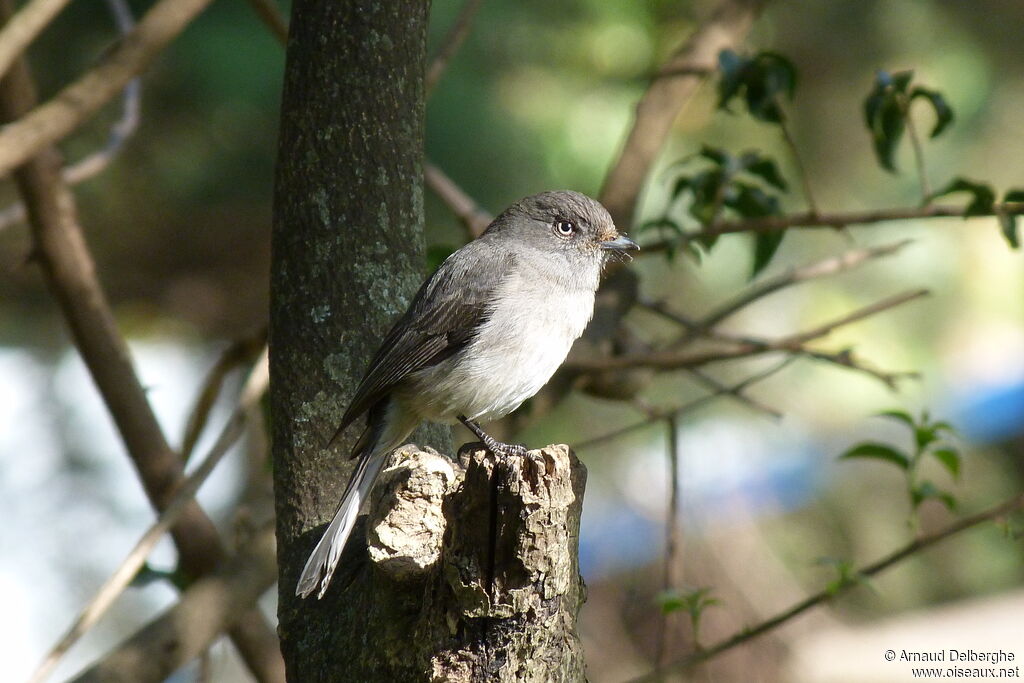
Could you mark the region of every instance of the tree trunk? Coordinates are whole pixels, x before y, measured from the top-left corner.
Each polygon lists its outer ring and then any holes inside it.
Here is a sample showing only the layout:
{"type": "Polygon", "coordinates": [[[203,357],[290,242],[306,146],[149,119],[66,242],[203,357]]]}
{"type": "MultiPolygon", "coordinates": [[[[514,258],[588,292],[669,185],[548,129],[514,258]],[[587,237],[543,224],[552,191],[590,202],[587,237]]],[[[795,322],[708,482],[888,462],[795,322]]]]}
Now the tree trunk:
{"type": "MultiPolygon", "coordinates": [[[[371,499],[371,521],[360,520],[326,598],[301,600],[294,595],[297,576],[338,503],[353,464],[343,456],[359,431],[355,427],[336,453],[324,449],[380,338],[406,307],[422,279],[422,182],[423,79],[428,3],[412,1],[295,0],[288,45],[276,184],[271,285],[271,405],[280,579],[279,630],[290,681],[582,681],[582,653],[575,626],[583,591],[577,568],[577,537],[585,473],[567,447],[546,448],[535,460],[493,461],[481,451],[464,454],[464,464],[412,447],[385,471],[371,499]]],[[[442,431],[416,437],[450,451],[442,431]]]]}

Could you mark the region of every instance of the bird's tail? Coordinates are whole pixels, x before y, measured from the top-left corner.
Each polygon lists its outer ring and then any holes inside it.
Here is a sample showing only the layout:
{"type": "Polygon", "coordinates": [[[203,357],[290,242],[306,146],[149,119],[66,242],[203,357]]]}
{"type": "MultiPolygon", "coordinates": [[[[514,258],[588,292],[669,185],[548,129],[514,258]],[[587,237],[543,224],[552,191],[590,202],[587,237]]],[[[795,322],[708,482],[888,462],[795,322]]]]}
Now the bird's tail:
{"type": "Polygon", "coordinates": [[[412,416],[405,415],[398,405],[392,403],[385,409],[382,422],[378,428],[370,427],[376,433],[362,453],[358,465],[347,486],[337,511],[303,568],[296,586],[296,595],[305,598],[318,589],[317,598],[323,598],[361,508],[388,457],[407,437],[417,422],[412,416]]]}

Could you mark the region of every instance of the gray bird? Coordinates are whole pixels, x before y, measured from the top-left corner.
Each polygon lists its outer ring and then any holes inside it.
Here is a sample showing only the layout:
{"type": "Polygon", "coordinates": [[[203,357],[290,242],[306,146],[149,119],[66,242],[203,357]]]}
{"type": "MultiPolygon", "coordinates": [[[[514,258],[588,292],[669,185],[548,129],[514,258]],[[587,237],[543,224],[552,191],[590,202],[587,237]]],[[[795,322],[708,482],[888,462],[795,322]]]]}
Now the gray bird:
{"type": "Polygon", "coordinates": [[[361,507],[386,460],[421,421],[465,424],[493,454],[525,456],[525,446],[500,443],[478,425],[507,415],[546,385],[590,320],[602,269],[609,256],[639,247],[617,231],[608,212],[596,201],[575,191],[554,191],[531,196],[512,205],[497,217],[480,237],[454,252],[422,286],[410,306],[386,336],[355,393],[329,448],[360,415],[367,414],[366,426],[350,456],[360,460],[333,519],[307,561],[297,584],[296,594],[305,598],[319,588],[318,598],[325,593],[361,507]]]}

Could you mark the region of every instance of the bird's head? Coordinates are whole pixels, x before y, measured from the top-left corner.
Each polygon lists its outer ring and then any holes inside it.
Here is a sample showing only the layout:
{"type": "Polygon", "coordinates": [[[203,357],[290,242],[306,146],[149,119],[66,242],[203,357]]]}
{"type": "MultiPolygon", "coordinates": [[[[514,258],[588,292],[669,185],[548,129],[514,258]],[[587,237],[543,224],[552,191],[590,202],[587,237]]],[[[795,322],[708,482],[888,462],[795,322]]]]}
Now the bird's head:
{"type": "Polygon", "coordinates": [[[627,251],[639,249],[637,244],[618,231],[608,211],[596,200],[575,191],[561,190],[532,195],[513,204],[494,221],[485,233],[516,241],[516,250],[540,252],[566,268],[584,271],[581,275],[599,271],[609,257],[626,258],[627,251]]]}

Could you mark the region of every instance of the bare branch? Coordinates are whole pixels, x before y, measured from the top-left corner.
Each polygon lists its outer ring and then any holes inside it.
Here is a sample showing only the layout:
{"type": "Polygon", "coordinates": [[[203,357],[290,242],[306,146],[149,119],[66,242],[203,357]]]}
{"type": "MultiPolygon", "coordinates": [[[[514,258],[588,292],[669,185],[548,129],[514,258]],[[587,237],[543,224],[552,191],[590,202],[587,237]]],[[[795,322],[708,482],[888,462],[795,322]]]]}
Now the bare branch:
{"type": "Polygon", "coordinates": [[[287,22],[279,8],[273,0],[247,0],[259,18],[280,43],[284,46],[287,42],[288,34],[288,26],[287,22]]]}
{"type": "Polygon", "coordinates": [[[781,130],[784,141],[789,150],[795,165],[805,199],[810,213],[816,215],[819,211],[811,189],[809,177],[801,155],[789,128],[786,122],[782,121],[780,125],[781,130]]]}
{"type": "Polygon", "coordinates": [[[267,351],[265,346],[259,359],[251,371],[236,408],[214,445],[198,467],[184,480],[171,501],[117,569],[82,611],[66,633],[51,650],[31,678],[29,683],[41,683],[75,642],[97,622],[133,580],[156,544],[177,520],[216,466],[231,447],[243,434],[248,415],[266,391],[268,381],[267,364],[267,351]]]}
{"type": "MultiPolygon", "coordinates": [[[[775,616],[756,625],[745,629],[713,646],[708,647],[675,661],[655,672],[633,679],[627,683],[646,683],[659,680],[666,672],[684,670],[711,659],[735,647],[775,629],[815,606],[828,602],[857,584],[850,582],[839,586],[838,590],[824,590],[803,600],[775,616]]],[[[907,558],[953,536],[986,522],[994,520],[1024,508],[1024,495],[1018,495],[989,509],[961,519],[935,532],[922,535],[901,548],[880,559],[857,570],[853,576],[870,577],[876,575],[907,558]]]]}
{"type": "MultiPolygon", "coordinates": [[[[858,211],[849,211],[818,214],[807,212],[732,221],[719,221],[684,237],[687,241],[724,234],[774,232],[791,228],[828,228],[839,229],[854,225],[868,225],[901,220],[940,218],[964,218],[964,208],[950,205],[930,205],[858,211]]],[[[1024,214],[1024,202],[1010,202],[994,205],[992,212],[981,216],[1016,215],[1024,214]]],[[[640,255],[655,253],[665,250],[678,240],[664,240],[641,246],[640,255]]]]}
{"type": "Polygon", "coordinates": [[[428,96],[437,84],[452,58],[462,45],[468,35],[474,18],[483,0],[466,0],[458,16],[443,40],[440,49],[428,66],[425,78],[425,89],[428,96]]]}
{"type": "Polygon", "coordinates": [[[908,292],[885,299],[857,310],[821,326],[776,340],[766,341],[747,339],[740,341],[732,348],[693,352],[669,350],[638,354],[598,358],[569,360],[564,365],[575,372],[588,372],[645,367],[651,367],[665,370],[692,367],[716,361],[743,358],[774,351],[803,352],[803,345],[807,342],[827,335],[835,329],[927,295],[929,291],[921,289],[908,292]]]}
{"type": "MultiPolygon", "coordinates": [[[[111,128],[108,140],[104,147],[64,169],[63,178],[69,185],[75,185],[99,174],[110,164],[137,129],[140,116],[141,87],[139,77],[128,82],[122,94],[123,103],[121,117],[111,128]]],[[[107,0],[107,4],[113,16],[120,34],[125,36],[134,26],[134,20],[130,8],[124,0],[107,0]]],[[[0,231],[12,225],[25,220],[27,214],[24,205],[18,201],[0,210],[0,231]]]]}
{"type": "Polygon", "coordinates": [[[759,373],[753,375],[736,384],[724,388],[711,394],[695,399],[674,409],[649,411],[648,417],[643,421],[617,429],[602,435],[584,440],[574,445],[577,450],[592,446],[624,435],[648,426],[658,421],[673,417],[680,417],[716,399],[726,395],[736,395],[750,386],[775,374],[783,369],[795,360],[796,356],[790,356],[779,363],[759,373]]]}
{"type": "Polygon", "coordinates": [[[923,146],[913,119],[910,114],[910,103],[904,95],[902,99],[903,116],[912,148],[922,196],[922,204],[928,204],[931,200],[932,191],[927,171],[923,146]]]}
{"type": "Polygon", "coordinates": [[[171,673],[202,654],[224,631],[241,618],[276,579],[276,560],[273,525],[266,525],[242,546],[240,553],[210,575],[198,580],[186,589],[177,603],[90,668],[73,679],[79,683],[146,683],[166,680],[171,673]]]}
{"type": "Polygon", "coordinates": [[[53,98],[0,129],[0,176],[6,176],[45,147],[63,138],[92,116],[102,106],[121,91],[134,76],[143,71],[162,49],[172,40],[209,4],[210,0],[159,0],[145,15],[135,29],[100,59],[99,63],[74,83],[65,87],[53,98]]]}
{"type": "Polygon", "coordinates": [[[236,368],[251,363],[266,345],[267,334],[265,327],[258,335],[233,343],[222,353],[208,373],[204,381],[187,420],[181,448],[181,459],[187,462],[208,420],[213,407],[227,377],[236,368]]]}
{"type": "Polygon", "coordinates": [[[624,228],[631,224],[639,194],[655,159],[662,149],[675,119],[703,81],[706,74],[715,71],[718,53],[723,49],[733,47],[744,39],[766,0],[722,0],[712,14],[671,58],[637,104],[635,118],[619,156],[606,177],[599,198],[610,212],[616,224],[624,228]]]}
{"type": "Polygon", "coordinates": [[[698,368],[687,368],[688,373],[700,382],[715,392],[723,392],[722,395],[731,397],[755,411],[763,413],[771,418],[778,419],[783,416],[779,411],[748,396],[740,390],[728,386],[704,372],[698,368]]]}
{"type": "Polygon", "coordinates": [[[479,207],[473,199],[468,195],[438,167],[428,161],[424,162],[424,179],[427,186],[446,204],[465,226],[470,239],[477,237],[483,232],[493,219],[491,215],[479,207]]]}
{"type": "MultiPolygon", "coordinates": [[[[115,422],[150,500],[158,511],[169,505],[184,476],[181,462],[168,445],[142,387],[95,272],[95,266],[79,225],[73,196],[61,177],[62,159],[55,148],[43,142],[28,150],[37,156],[18,161],[25,164],[16,170],[15,179],[28,210],[36,252],[48,283],[70,327],[75,342],[115,422]]],[[[216,528],[195,501],[187,503],[172,531],[182,569],[192,578],[212,571],[224,554],[216,528]]],[[[232,635],[242,654],[263,654],[259,660],[245,658],[250,669],[260,681],[281,681],[277,671],[266,665],[281,656],[274,650],[266,657],[264,645],[275,637],[258,610],[253,609],[232,635]],[[259,644],[246,640],[259,635],[259,644]]],[[[35,89],[24,59],[17,59],[0,86],[0,114],[4,120],[17,119],[36,103],[35,89]]],[[[0,133],[1,139],[21,123],[8,125],[0,133]]],[[[10,15],[10,0],[0,3],[4,15],[10,15]]],[[[189,0],[174,6],[188,5],[189,0]]]]}
{"type": "Polygon", "coordinates": [[[21,56],[29,45],[71,0],[29,0],[0,28],[0,76],[5,75],[9,70],[16,59],[21,56]]]}
{"type": "MultiPolygon", "coordinates": [[[[666,419],[667,452],[669,468],[669,497],[666,514],[665,545],[662,573],[663,590],[668,593],[679,589],[682,584],[682,551],[683,537],[680,517],[679,456],[679,434],[678,415],[673,415],[666,419]]],[[[670,643],[680,640],[679,619],[682,613],[677,610],[669,611],[662,608],[661,617],[661,626],[658,638],[655,660],[659,668],[667,664],[670,653],[670,643]]]]}
{"type": "Polygon", "coordinates": [[[809,264],[789,269],[772,277],[763,279],[752,287],[717,307],[697,321],[683,323],[681,318],[663,310],[656,311],[663,315],[683,324],[688,328],[688,333],[672,345],[678,346],[706,332],[752,303],[780,290],[807,281],[840,273],[857,267],[871,260],[896,253],[912,242],[910,239],[894,243],[873,247],[850,250],[839,255],[809,264]]]}
{"type": "Polygon", "coordinates": [[[849,348],[836,352],[830,352],[807,349],[802,349],[799,354],[812,359],[826,362],[864,374],[881,382],[891,390],[896,391],[900,380],[920,378],[920,373],[913,371],[899,371],[891,372],[878,369],[858,358],[849,348]]]}

